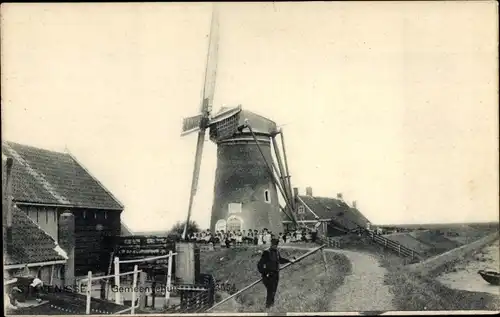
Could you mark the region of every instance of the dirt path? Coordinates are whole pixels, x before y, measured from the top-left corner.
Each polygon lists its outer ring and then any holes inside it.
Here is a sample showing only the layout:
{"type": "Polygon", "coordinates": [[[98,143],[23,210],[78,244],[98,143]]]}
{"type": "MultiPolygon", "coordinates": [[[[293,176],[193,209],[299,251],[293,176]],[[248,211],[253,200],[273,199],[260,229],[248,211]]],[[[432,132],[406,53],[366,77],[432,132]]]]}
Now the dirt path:
{"type": "Polygon", "coordinates": [[[334,293],[330,306],[330,311],[383,311],[394,310],[392,302],[393,296],[388,286],[384,284],[384,277],[387,272],[385,268],[381,267],[377,259],[370,255],[358,252],[343,250],[338,250],[349,258],[352,264],[352,274],[346,277],[344,284],[334,293]]]}
{"type": "MultiPolygon", "coordinates": [[[[329,305],[329,311],[344,312],[366,312],[370,311],[375,312],[381,312],[395,309],[392,303],[393,296],[388,285],[384,285],[385,268],[381,267],[377,259],[372,256],[365,253],[345,250],[341,250],[325,249],[326,252],[336,252],[341,253],[347,256],[351,262],[352,266],[352,274],[346,277],[343,285],[335,291],[329,305]]],[[[310,248],[301,248],[284,246],[281,248],[290,248],[306,250],[310,248]]]]}

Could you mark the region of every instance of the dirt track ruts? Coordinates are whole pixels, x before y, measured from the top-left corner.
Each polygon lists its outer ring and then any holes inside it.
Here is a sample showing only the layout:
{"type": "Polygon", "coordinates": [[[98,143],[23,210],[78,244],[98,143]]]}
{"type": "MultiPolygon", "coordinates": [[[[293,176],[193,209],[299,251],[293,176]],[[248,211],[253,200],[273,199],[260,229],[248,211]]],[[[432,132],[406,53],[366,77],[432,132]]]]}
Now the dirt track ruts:
{"type": "MultiPolygon", "coordinates": [[[[325,249],[326,252],[334,252],[341,253],[347,256],[351,262],[352,268],[352,272],[345,280],[342,286],[335,291],[331,299],[329,307],[329,311],[344,312],[365,311],[376,311],[381,312],[395,309],[392,303],[393,297],[389,287],[384,284],[384,277],[387,271],[386,269],[382,267],[376,258],[368,254],[356,251],[325,249]]],[[[307,250],[312,248],[305,248],[289,246],[283,246],[280,248],[301,249],[307,250]]]]}

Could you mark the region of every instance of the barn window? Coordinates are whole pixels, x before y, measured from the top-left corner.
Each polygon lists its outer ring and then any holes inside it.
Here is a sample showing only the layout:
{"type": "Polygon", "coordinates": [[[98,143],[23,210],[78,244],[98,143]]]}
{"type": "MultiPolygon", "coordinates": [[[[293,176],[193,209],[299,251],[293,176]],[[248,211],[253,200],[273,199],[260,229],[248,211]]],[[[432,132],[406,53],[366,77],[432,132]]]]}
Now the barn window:
{"type": "Polygon", "coordinates": [[[266,203],[270,203],[271,199],[270,200],[270,195],[269,190],[265,190],[264,195],[265,201],[266,203]]]}
{"type": "Polygon", "coordinates": [[[301,204],[298,208],[298,213],[300,214],[304,214],[305,212],[305,207],[302,205],[301,204]]]}
{"type": "Polygon", "coordinates": [[[104,218],[107,219],[108,218],[107,211],[104,211],[104,218]]]}
{"type": "Polygon", "coordinates": [[[83,214],[83,218],[86,219],[86,212],[84,209],[83,214]]]}
{"type": "Polygon", "coordinates": [[[38,224],[39,221],[39,211],[37,208],[36,213],[36,220],[38,224]]]}
{"type": "Polygon", "coordinates": [[[46,222],[46,224],[48,224],[49,212],[49,210],[48,209],[44,209],[45,216],[46,222]]]}
{"type": "Polygon", "coordinates": [[[97,212],[94,212],[94,219],[97,219],[97,212]]]}

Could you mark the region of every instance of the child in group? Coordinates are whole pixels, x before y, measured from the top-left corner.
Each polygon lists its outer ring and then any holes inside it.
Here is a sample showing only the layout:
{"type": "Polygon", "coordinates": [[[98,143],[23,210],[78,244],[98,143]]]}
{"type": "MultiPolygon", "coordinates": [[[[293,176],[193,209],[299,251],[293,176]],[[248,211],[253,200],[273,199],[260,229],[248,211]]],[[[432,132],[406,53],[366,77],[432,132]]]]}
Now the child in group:
{"type": "Polygon", "coordinates": [[[302,240],[302,235],[301,231],[297,231],[296,236],[296,240],[297,242],[301,242],[302,240]]]}
{"type": "Polygon", "coordinates": [[[251,228],[248,232],[247,237],[247,243],[249,244],[253,244],[253,231],[251,228]]]}
{"type": "Polygon", "coordinates": [[[207,232],[205,236],[204,241],[206,244],[210,243],[212,239],[211,233],[208,229],[207,232]]]}
{"type": "Polygon", "coordinates": [[[236,242],[239,247],[242,243],[242,235],[240,230],[238,230],[236,234],[236,242]]]}
{"type": "Polygon", "coordinates": [[[247,239],[246,230],[242,230],[241,233],[242,239],[242,243],[244,244],[248,241],[246,241],[247,239]]]}
{"type": "Polygon", "coordinates": [[[265,228],[264,239],[264,244],[270,244],[271,242],[271,233],[266,229],[265,228]]]}
{"type": "Polygon", "coordinates": [[[221,236],[220,231],[216,231],[216,234],[214,240],[214,244],[219,244],[221,240],[221,236]]]}
{"type": "Polygon", "coordinates": [[[284,242],[283,233],[280,232],[278,236],[279,242],[281,244],[285,243],[284,242]]]}
{"type": "Polygon", "coordinates": [[[306,243],[307,242],[311,241],[311,232],[309,231],[308,230],[305,236],[306,243]]]}
{"type": "Polygon", "coordinates": [[[254,245],[258,245],[259,242],[257,241],[259,241],[258,230],[255,229],[254,232],[253,237],[253,241],[254,245]]]}
{"type": "Polygon", "coordinates": [[[203,233],[202,231],[200,236],[199,234],[198,241],[199,243],[203,243],[205,242],[205,238],[206,234],[203,230],[203,233]]]}
{"type": "Polygon", "coordinates": [[[231,244],[234,245],[236,244],[236,235],[234,231],[232,231],[231,230],[230,235],[231,244]]]}
{"type": "Polygon", "coordinates": [[[263,245],[264,243],[263,236],[263,232],[261,231],[259,231],[258,236],[258,245],[263,245]]]}
{"type": "Polygon", "coordinates": [[[230,248],[232,242],[231,237],[229,231],[226,235],[226,247],[229,248],[230,248]]]}

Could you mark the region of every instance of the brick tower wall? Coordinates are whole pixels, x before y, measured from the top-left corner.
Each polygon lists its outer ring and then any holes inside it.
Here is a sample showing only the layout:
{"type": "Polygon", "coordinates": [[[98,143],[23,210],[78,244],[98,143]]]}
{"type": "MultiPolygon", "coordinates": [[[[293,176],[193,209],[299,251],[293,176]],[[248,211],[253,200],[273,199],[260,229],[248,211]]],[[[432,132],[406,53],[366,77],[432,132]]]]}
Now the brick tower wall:
{"type": "MultiPolygon", "coordinates": [[[[214,189],[214,199],[213,203],[210,228],[214,232],[217,221],[221,219],[227,220],[230,215],[238,216],[242,221],[242,230],[268,228],[274,233],[282,232],[283,228],[279,206],[277,190],[275,185],[255,141],[245,134],[240,134],[236,138],[219,143],[217,149],[217,165],[214,189]],[[241,213],[235,213],[229,214],[229,203],[241,203],[241,213]],[[265,195],[267,189],[271,202],[266,202],[265,195]]],[[[258,136],[260,146],[269,165],[272,161],[270,138],[266,136],[258,136]]]]}

